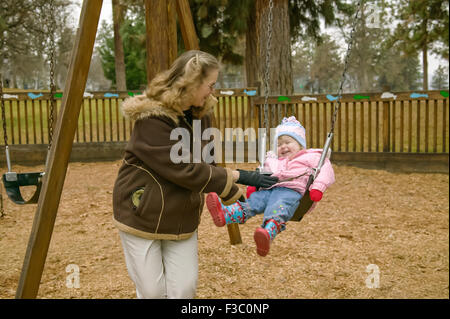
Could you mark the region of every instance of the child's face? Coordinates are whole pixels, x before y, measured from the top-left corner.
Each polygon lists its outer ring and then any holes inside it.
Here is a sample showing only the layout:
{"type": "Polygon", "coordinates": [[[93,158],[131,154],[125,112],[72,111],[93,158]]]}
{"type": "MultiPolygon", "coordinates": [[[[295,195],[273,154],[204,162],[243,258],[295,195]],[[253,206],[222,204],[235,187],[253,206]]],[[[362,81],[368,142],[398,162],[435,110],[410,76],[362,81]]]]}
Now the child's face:
{"type": "Polygon", "coordinates": [[[291,137],[286,135],[283,135],[278,138],[278,146],[277,151],[278,153],[278,157],[288,158],[290,159],[298,153],[299,151],[303,149],[303,148],[295,139],[291,137]]]}

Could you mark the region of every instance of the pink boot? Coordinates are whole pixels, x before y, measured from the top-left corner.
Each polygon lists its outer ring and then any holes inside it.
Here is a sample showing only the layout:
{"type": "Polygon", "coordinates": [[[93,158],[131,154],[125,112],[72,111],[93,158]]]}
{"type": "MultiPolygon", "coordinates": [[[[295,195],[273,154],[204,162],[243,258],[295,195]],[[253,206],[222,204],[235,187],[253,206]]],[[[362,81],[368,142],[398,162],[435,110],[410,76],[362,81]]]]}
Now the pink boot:
{"type": "Polygon", "coordinates": [[[242,224],[246,222],[247,218],[241,205],[237,202],[231,205],[226,206],[222,204],[217,194],[215,193],[209,193],[206,198],[206,204],[215,225],[222,228],[225,224],[238,223],[242,224]]]}
{"type": "Polygon", "coordinates": [[[254,235],[254,239],[256,244],[257,250],[258,255],[263,256],[263,257],[267,255],[270,249],[270,245],[272,241],[275,237],[280,231],[280,224],[273,219],[271,219],[265,224],[264,228],[258,227],[255,231],[254,235]]]}

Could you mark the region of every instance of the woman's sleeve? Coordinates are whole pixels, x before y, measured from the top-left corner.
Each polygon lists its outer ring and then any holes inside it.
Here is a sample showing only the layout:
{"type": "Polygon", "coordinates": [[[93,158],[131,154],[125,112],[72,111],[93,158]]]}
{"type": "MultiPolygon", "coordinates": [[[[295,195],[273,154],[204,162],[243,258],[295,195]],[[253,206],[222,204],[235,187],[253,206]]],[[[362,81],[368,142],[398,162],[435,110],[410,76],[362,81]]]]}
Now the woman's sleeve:
{"type": "Polygon", "coordinates": [[[147,166],[159,175],[170,182],[195,192],[204,193],[215,192],[223,199],[225,204],[231,203],[237,200],[242,194],[240,188],[234,183],[231,169],[227,168],[217,167],[204,163],[193,163],[190,147],[191,141],[189,141],[189,157],[184,157],[185,161],[179,162],[180,158],[170,158],[179,153],[173,151],[178,149],[177,143],[181,143],[180,140],[171,140],[170,136],[173,128],[164,121],[153,118],[149,118],[136,121],[132,136],[126,150],[131,152],[147,166]]]}

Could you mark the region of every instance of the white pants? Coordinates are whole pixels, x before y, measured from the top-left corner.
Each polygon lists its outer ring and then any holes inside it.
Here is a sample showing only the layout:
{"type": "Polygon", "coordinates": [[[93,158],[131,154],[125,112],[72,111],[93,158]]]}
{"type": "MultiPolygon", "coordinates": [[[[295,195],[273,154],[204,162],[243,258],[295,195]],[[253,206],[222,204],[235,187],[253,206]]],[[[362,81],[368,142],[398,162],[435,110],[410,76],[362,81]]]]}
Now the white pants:
{"type": "Polygon", "coordinates": [[[125,232],[119,231],[124,251],[125,259],[129,275],[136,287],[136,291],[138,299],[156,299],[167,298],[186,299],[195,297],[198,275],[198,254],[197,233],[185,240],[174,241],[168,240],[150,240],[135,236],[125,232]]]}

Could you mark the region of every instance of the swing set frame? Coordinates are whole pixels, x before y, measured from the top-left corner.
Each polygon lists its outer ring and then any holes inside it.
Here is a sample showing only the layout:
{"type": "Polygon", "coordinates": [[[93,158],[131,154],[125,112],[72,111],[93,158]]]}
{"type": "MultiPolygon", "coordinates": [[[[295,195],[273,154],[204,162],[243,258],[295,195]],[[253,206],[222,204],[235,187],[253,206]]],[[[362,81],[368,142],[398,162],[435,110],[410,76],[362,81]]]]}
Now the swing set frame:
{"type": "MultiPolygon", "coordinates": [[[[84,0],[82,6],[75,42],[73,47],[69,69],[64,89],[60,113],[57,119],[54,135],[47,157],[45,173],[42,178],[42,186],[20,277],[16,294],[16,298],[36,298],[38,291],[53,230],[64,183],[82,101],[85,88],[103,1],[99,0],[84,0]]],[[[148,81],[157,73],[168,68],[176,56],[176,26],[175,9],[177,15],[186,50],[199,49],[199,45],[188,0],[145,0],[147,43],[147,69],[151,71],[147,73],[148,81]]],[[[239,231],[238,224],[230,224],[228,228],[231,244],[237,244],[242,242],[239,231]]],[[[265,92],[267,105],[268,88],[265,92]]],[[[339,107],[339,98],[337,103],[339,107]]]]}

